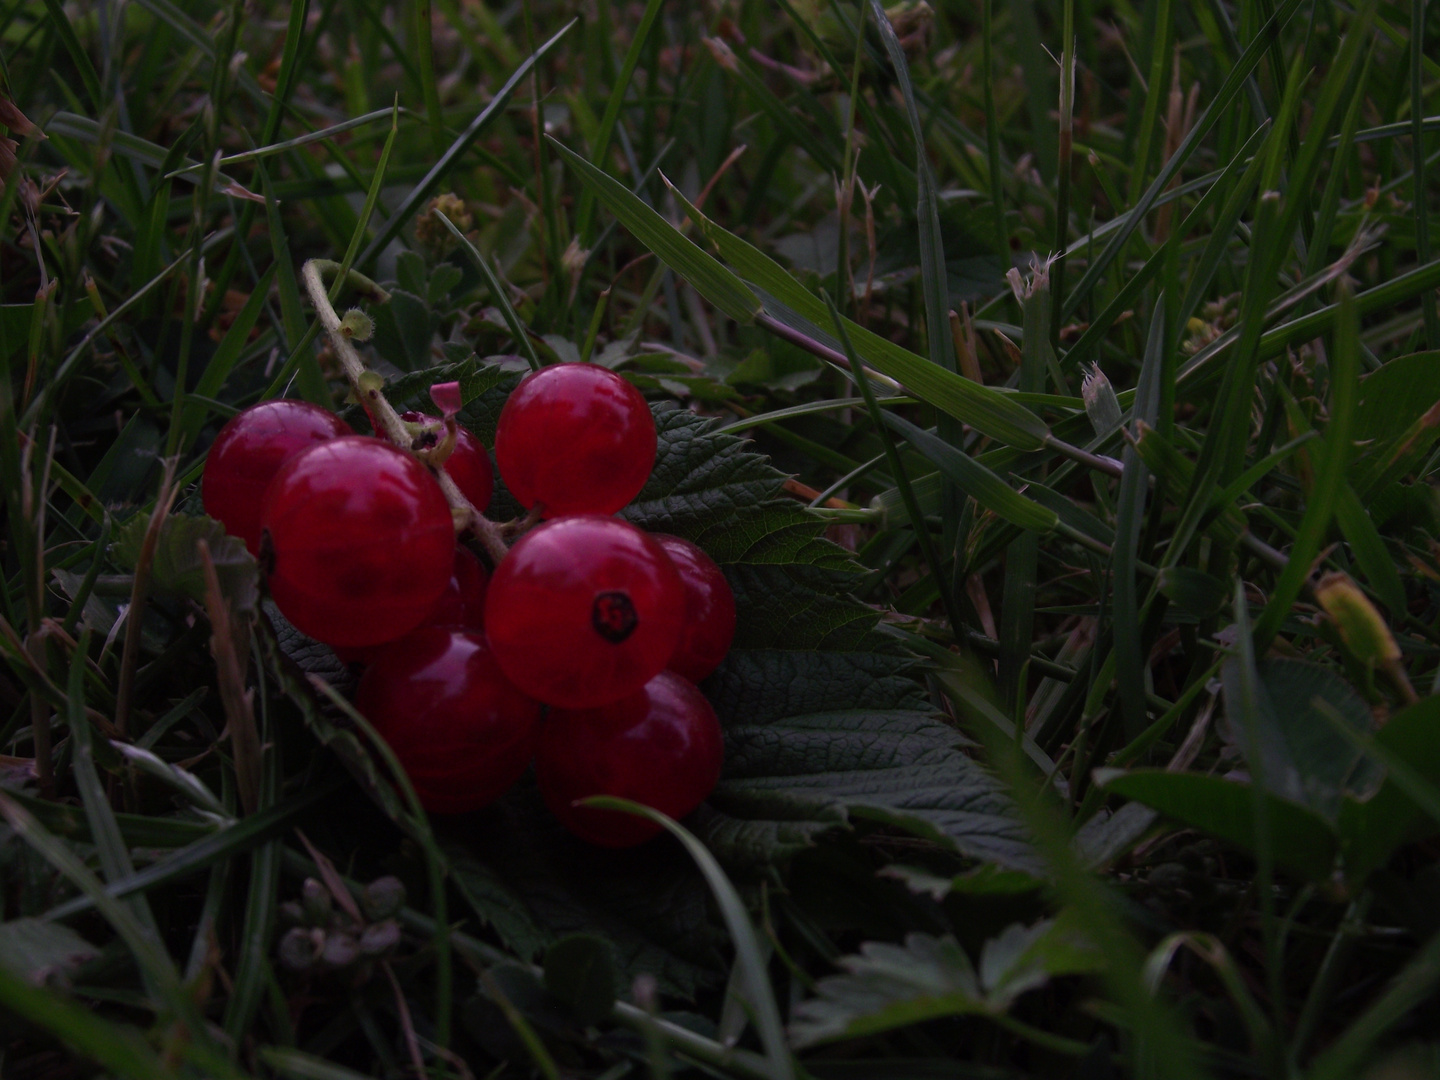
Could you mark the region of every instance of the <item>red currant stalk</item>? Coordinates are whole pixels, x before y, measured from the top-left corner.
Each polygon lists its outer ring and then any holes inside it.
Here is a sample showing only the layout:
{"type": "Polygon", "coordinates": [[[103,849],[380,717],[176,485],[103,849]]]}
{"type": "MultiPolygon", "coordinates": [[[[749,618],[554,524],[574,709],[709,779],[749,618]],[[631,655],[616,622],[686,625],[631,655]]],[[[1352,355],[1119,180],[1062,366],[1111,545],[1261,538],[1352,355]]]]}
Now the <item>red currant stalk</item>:
{"type": "MultiPolygon", "coordinates": [[[[410,453],[412,437],[404,422],[380,389],[379,377],[367,370],[362,359],[352,343],[353,327],[346,327],[334,308],[324,282],[324,274],[336,275],[342,267],[333,260],[311,259],[302,267],[302,279],[354,393],[371,417],[378,432],[396,446],[410,453]]],[[[497,562],[504,557],[507,549],[498,527],[471,504],[444,469],[436,469],[436,478],[456,519],[457,530],[472,528],[492,559],[497,562]]],[[[385,302],[390,296],[369,279],[351,269],[347,281],[385,302]]]]}

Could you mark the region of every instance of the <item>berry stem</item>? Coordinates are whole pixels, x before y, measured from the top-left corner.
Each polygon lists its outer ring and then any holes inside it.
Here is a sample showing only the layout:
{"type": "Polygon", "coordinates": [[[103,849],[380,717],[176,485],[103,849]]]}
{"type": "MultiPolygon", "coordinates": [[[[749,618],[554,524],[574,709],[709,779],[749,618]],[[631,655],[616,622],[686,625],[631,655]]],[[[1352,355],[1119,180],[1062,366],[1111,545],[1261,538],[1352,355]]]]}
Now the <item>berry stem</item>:
{"type": "MultiPolygon", "coordinates": [[[[340,317],[333,306],[324,282],[324,276],[337,274],[341,265],[333,260],[310,259],[302,267],[302,279],[356,397],[365,407],[377,429],[395,446],[412,453],[412,435],[379,386],[361,384],[367,368],[348,335],[342,331],[340,317]]],[[[507,546],[497,525],[482,514],[467,500],[443,466],[435,469],[435,475],[449,504],[456,513],[457,530],[473,529],[490,558],[497,563],[506,555],[507,546]]],[[[388,294],[368,278],[351,269],[346,280],[360,290],[382,300],[388,299],[388,294]]]]}

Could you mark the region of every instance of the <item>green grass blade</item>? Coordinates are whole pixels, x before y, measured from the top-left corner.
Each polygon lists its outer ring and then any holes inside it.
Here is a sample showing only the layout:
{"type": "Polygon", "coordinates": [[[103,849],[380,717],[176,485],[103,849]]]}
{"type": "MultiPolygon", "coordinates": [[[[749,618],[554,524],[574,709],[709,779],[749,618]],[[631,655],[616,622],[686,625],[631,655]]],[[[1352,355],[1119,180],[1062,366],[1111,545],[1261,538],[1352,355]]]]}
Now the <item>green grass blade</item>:
{"type": "MultiPolygon", "coordinates": [[[[222,860],[240,855],[271,838],[283,834],[326,799],[335,795],[343,785],[339,780],[332,780],[309,788],[268,809],[248,816],[229,826],[201,837],[123,880],[107,883],[103,891],[110,898],[122,898],[188,877],[222,860]]],[[[63,920],[93,909],[96,905],[90,897],[81,895],[55,907],[44,914],[48,920],[63,920]]],[[[125,827],[136,820],[117,815],[124,835],[131,844],[150,843],[166,837],[145,836],[125,827]]],[[[191,834],[186,832],[186,840],[191,841],[191,834]]]]}
{"type": "Polygon", "coordinates": [[[88,54],[78,40],[68,14],[64,10],[61,0],[45,0],[45,7],[50,19],[52,30],[59,38],[67,54],[79,73],[85,92],[97,114],[102,113],[110,103],[108,98],[102,93],[98,76],[88,54]]]}
{"type": "Polygon", "coordinates": [[[295,262],[279,208],[264,162],[259,162],[257,168],[265,201],[265,209],[273,260],[277,272],[283,334],[287,351],[299,354],[296,370],[299,396],[315,404],[329,406],[329,392],[317,358],[311,349],[301,349],[301,344],[307,335],[300,287],[295,269],[295,262]]]}
{"type": "MultiPolygon", "coordinates": [[[[1412,211],[1414,220],[1417,261],[1423,264],[1430,261],[1430,190],[1426,184],[1426,160],[1423,122],[1425,88],[1422,75],[1427,0],[1411,0],[1411,17],[1409,34],[1411,135],[1412,139],[1412,211]]],[[[1440,312],[1434,290],[1430,290],[1420,298],[1428,350],[1440,349],[1440,312]]]]}
{"type": "Polygon", "coordinates": [[[410,814],[410,827],[423,852],[436,931],[432,939],[435,968],[435,1042],[448,1049],[451,1024],[452,968],[452,951],[449,943],[445,878],[447,861],[435,840],[429,821],[410,780],[390,746],[363,715],[348,701],[323,680],[312,677],[311,684],[347,716],[382,760],[404,800],[410,814]]]}
{"type": "Polygon", "coordinates": [[[1069,320],[1093,290],[1152,208],[1157,198],[1199,145],[1231,107],[1243,84],[1267,50],[1269,41],[1276,37],[1299,7],[1303,0],[1284,0],[1280,8],[1248,45],[1211,99],[1210,103],[1136,204],[1123,216],[1117,232],[1093,260],[1071,294],[1065,300],[1063,308],[1064,319],[1069,320]]]}
{"type": "MultiPolygon", "coordinates": [[[[221,166],[247,163],[294,150],[315,143],[329,140],[338,135],[394,117],[397,111],[396,107],[387,107],[320,129],[278,142],[271,142],[251,150],[237,153],[220,158],[216,165],[221,166]]],[[[195,163],[166,173],[162,179],[178,178],[205,168],[204,163],[195,163]]],[[[398,108],[399,115],[403,117],[412,116],[408,109],[398,108]]]]}
{"type": "Polygon", "coordinates": [[[1406,595],[1404,585],[1396,568],[1396,563],[1369,513],[1349,483],[1343,483],[1337,495],[1335,511],[1336,521],[1351,550],[1357,564],[1375,593],[1386,606],[1392,620],[1401,621],[1407,614],[1406,595]]]}
{"type": "Polygon", "coordinates": [[[93,1009],[70,1000],[53,991],[33,986],[7,968],[0,966],[0,1007],[49,1032],[63,1044],[79,1055],[96,1063],[117,1076],[133,1080],[165,1080],[177,1077],[177,1073],[165,1064],[144,1040],[136,1027],[112,1022],[96,1015],[93,1009]]]}
{"type": "Polygon", "coordinates": [[[882,416],[886,424],[908,441],[915,450],[927,458],[952,482],[982,506],[1022,529],[1043,534],[1054,532],[1060,520],[1053,510],[1017,492],[997,474],[959,449],[896,414],[885,412],[882,416]]]}
{"type": "Polygon", "coordinates": [[[416,0],[412,10],[416,63],[434,152],[438,155],[445,151],[445,136],[442,110],[435,73],[432,33],[432,9],[430,0],[416,0]]]}
{"type": "Polygon", "coordinates": [[[1254,750],[1245,757],[1251,775],[1249,787],[1252,798],[1254,831],[1253,848],[1256,858],[1255,888],[1259,899],[1271,1007],[1283,1014],[1283,953],[1277,924],[1273,883],[1276,860],[1274,827],[1271,818],[1272,808],[1268,796],[1272,794],[1265,761],[1265,733],[1261,730],[1264,692],[1256,666],[1256,657],[1263,654],[1256,637],[1252,635],[1244,581],[1236,579],[1234,591],[1233,609],[1237,633],[1237,656],[1230,662],[1238,665],[1238,699],[1232,703],[1227,697],[1227,710],[1233,710],[1234,718],[1245,731],[1247,741],[1254,750]]]}
{"type": "MultiPolygon", "coordinates": [[[[251,1028],[268,980],[272,977],[270,960],[284,844],[281,838],[274,836],[252,853],[248,890],[232,985],[223,1020],[224,1031],[235,1045],[240,1045],[251,1028]]],[[[257,813],[262,813],[274,807],[282,777],[279,742],[271,734],[264,749],[257,813]]],[[[265,716],[267,731],[270,718],[265,716]]]]}
{"type": "Polygon", "coordinates": [[[201,374],[193,393],[188,395],[181,420],[181,434],[177,448],[182,452],[192,445],[205,421],[207,410],[204,400],[216,398],[239,358],[262,311],[279,263],[272,263],[255,285],[241,310],[237,315],[201,374]]]}
{"type": "MultiPolygon", "coordinates": [[[[85,713],[85,679],[91,636],[88,630],[80,637],[71,666],[68,685],[68,727],[74,743],[73,773],[105,880],[112,883],[134,875],[134,867],[94,761],[92,729],[85,713]]],[[[137,894],[126,903],[136,921],[157,949],[161,947],[162,939],[158,925],[144,894],[137,894]]],[[[151,993],[158,989],[152,984],[151,993]]]]}
{"type": "Polygon", "coordinates": [[[332,303],[338,298],[353,266],[379,199],[392,150],[398,133],[399,109],[398,95],[391,108],[391,125],[377,163],[365,201],[357,220],[357,224],[329,292],[329,297],[332,303]]]}
{"type": "MultiPolygon", "coordinates": [[[[635,71],[652,28],[661,9],[663,0],[647,0],[646,7],[633,33],[623,62],[609,96],[590,155],[591,163],[604,172],[604,160],[608,153],[615,128],[635,71]]],[[[577,216],[575,233],[583,244],[588,242],[593,227],[595,194],[588,186],[582,194],[577,216]]]]}
{"type": "Polygon", "coordinates": [[[297,1049],[269,1046],[258,1050],[259,1058],[283,1076],[299,1080],[372,1080],[366,1075],[297,1049]]]}
{"type": "MultiPolygon", "coordinates": [[[[876,370],[897,380],[924,401],[1001,442],[1022,450],[1042,449],[1050,430],[1040,418],[1009,395],[954,374],[848,319],[843,320],[859,357],[876,370]]],[[[764,290],[813,326],[822,341],[830,338],[820,328],[829,323],[825,305],[771,258],[703,215],[672,188],[691,219],[724,260],[745,279],[764,290]]]]}
{"type": "Polygon", "coordinates": [[[1328,252],[1339,208],[1341,192],[1348,175],[1348,166],[1357,138],[1357,130],[1367,96],[1366,92],[1375,49],[1371,46],[1349,92],[1349,102],[1339,135],[1331,142],[1335,152],[1329,157],[1329,174],[1316,212],[1311,245],[1307,255],[1305,276],[1312,276],[1321,270],[1328,252]]]}
{"type": "MultiPolygon", "coordinates": [[[[1179,317],[1184,325],[1199,307],[1227,253],[1243,214],[1249,206],[1266,157],[1265,140],[1281,137],[1267,120],[1247,141],[1245,147],[1227,170],[1227,175],[1239,164],[1243,154],[1253,154],[1248,164],[1228,192],[1217,214],[1209,237],[1198,261],[1190,271],[1190,279],[1179,310],[1179,317]]],[[[1207,195],[1226,191],[1228,176],[1216,182],[1207,195]]],[[[1181,236],[1187,230],[1182,225],[1181,236]]]]}
{"type": "MultiPolygon", "coordinates": [[[[232,56],[217,57],[215,43],[212,37],[170,0],[136,0],[155,17],[168,25],[180,36],[213,64],[230,64],[232,56]]],[[[237,67],[234,76],[237,85],[259,106],[267,106],[270,97],[261,88],[252,74],[242,66],[237,67]]]]}
{"type": "MultiPolygon", "coordinates": [[[[1394,308],[1416,298],[1426,291],[1440,287],[1440,258],[1427,264],[1408,270],[1353,296],[1355,314],[1363,317],[1394,308]]],[[[1282,355],[1286,349],[1312,339],[1334,328],[1340,312],[1339,303],[1332,303],[1306,315],[1274,326],[1261,335],[1258,356],[1263,360],[1282,355]]],[[[1202,381],[1201,376],[1213,374],[1217,359],[1227,354],[1240,340],[1240,327],[1233,327],[1219,338],[1195,354],[1179,373],[1178,382],[1192,389],[1202,381]]],[[[1121,393],[1122,405],[1126,395],[1121,393]]]]}
{"type": "Polygon", "coordinates": [[[538,370],[542,365],[527,331],[510,301],[508,293],[495,268],[464,234],[438,209],[434,213],[458,241],[484,279],[517,345],[523,352],[532,372],[538,370]]]}
{"type": "Polygon", "coordinates": [[[854,352],[840,315],[827,293],[824,298],[831,311],[832,324],[851,364],[851,371],[865,401],[905,506],[911,525],[919,542],[930,574],[934,577],[952,634],[957,641],[963,640],[964,626],[952,587],[938,555],[924,515],[921,510],[902,460],[886,427],[883,414],[862,364],[854,352]]]}
{"type": "Polygon", "coordinates": [[[103,884],[65,843],[50,833],[13,796],[0,792],[0,813],[17,835],[58,872],[84,893],[124,942],[139,968],[153,983],[161,997],[161,1003],[177,1018],[184,1021],[193,1039],[206,1041],[205,1030],[170,958],[161,945],[127,908],[108,895],[103,884]]]}
{"type": "MultiPolygon", "coordinates": [[[[1117,686],[1127,742],[1139,738],[1146,728],[1145,668],[1137,574],[1138,548],[1150,473],[1133,443],[1126,444],[1117,507],[1116,533],[1112,561],[1114,600],[1114,644],[1117,686]]],[[[1135,403],[1132,410],[1133,434],[1138,436],[1140,423],[1154,425],[1159,407],[1165,340],[1165,309],[1163,292],[1155,302],[1135,403]]]]}
{"type": "Polygon", "coordinates": [[[1000,123],[995,104],[993,50],[993,0],[980,0],[981,10],[983,107],[985,118],[988,184],[996,247],[1001,266],[1007,269],[1012,265],[1013,257],[1008,244],[1008,230],[1005,223],[1005,217],[1000,148],[1000,123]]]}
{"type": "Polygon", "coordinates": [[[870,7],[899,85],[916,149],[920,275],[926,325],[927,349],[931,362],[949,371],[955,371],[957,364],[948,324],[949,301],[946,264],[939,219],[937,194],[925,147],[925,133],[915,101],[904,51],[879,0],[871,0],[870,7]]]}
{"type": "Polygon", "coordinates": [[[1309,576],[1311,566],[1324,541],[1345,483],[1345,467],[1351,453],[1351,433],[1359,382],[1359,317],[1347,286],[1342,285],[1341,310],[1331,356],[1330,415],[1321,452],[1315,456],[1314,482],[1285,568],[1255,626],[1256,653],[1263,654],[1299,596],[1309,576]]]}
{"type": "MultiPolygon", "coordinates": [[[[854,407],[855,402],[853,397],[816,401],[774,410],[722,424],[716,430],[720,432],[736,433],[794,417],[833,411],[854,407]]],[[[877,398],[877,404],[883,406],[899,406],[916,404],[915,399],[903,396],[877,398]]]]}
{"type": "Polygon", "coordinates": [[[769,1080],[793,1080],[796,1074],[759,943],[743,901],[709,850],[687,830],[665,814],[630,800],[611,796],[593,796],[582,801],[582,805],[595,809],[620,811],[644,817],[662,826],[680,842],[700,870],[716,901],[734,946],[750,1006],[754,1010],[756,1026],[764,1046],[769,1080]]]}
{"type": "MultiPolygon", "coordinates": [[[[1436,934],[1413,955],[1384,992],[1315,1059],[1308,1074],[1309,1080],[1344,1080],[1355,1075],[1374,1046],[1394,1027],[1406,1019],[1418,1005],[1431,996],[1440,977],[1440,934],[1436,934]]],[[[1385,769],[1387,778],[1436,823],[1440,823],[1440,790],[1416,771],[1410,763],[1378,739],[1364,739],[1328,707],[1320,711],[1332,728],[1385,769]]]]}
{"type": "Polygon", "coordinates": [[[28,428],[34,425],[40,417],[50,413],[54,398],[92,344],[124,315],[141,303],[150,295],[176,270],[188,260],[188,252],[180,255],[153,278],[131,294],[104,318],[90,328],[80,342],[73,347],[47,379],[43,390],[37,395],[20,419],[18,427],[28,428]]]}
{"type": "Polygon", "coordinates": [[[551,51],[579,20],[572,19],[533,53],[516,69],[483,109],[451,144],[395,211],[384,228],[380,230],[355,261],[357,267],[365,267],[395,238],[479,136],[498,115],[502,113],[515,89],[543,57],[551,51]]]}
{"type": "Polygon", "coordinates": [[[621,184],[551,137],[550,143],[616,218],[665,263],[730,318],[745,324],[751,323],[762,308],[759,298],[736,275],[707,253],[621,184]]]}

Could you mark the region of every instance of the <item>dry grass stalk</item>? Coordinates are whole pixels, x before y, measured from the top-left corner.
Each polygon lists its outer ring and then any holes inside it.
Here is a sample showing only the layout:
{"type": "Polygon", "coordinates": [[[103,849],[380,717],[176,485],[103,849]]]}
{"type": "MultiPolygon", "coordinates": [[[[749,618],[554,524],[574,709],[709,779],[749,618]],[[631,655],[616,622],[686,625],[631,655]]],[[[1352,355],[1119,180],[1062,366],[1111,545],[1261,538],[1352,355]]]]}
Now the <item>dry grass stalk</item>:
{"type": "Polygon", "coordinates": [[[259,800],[262,749],[253,714],[253,693],[245,687],[248,665],[248,650],[243,661],[237,643],[242,635],[223,595],[208,545],[202,538],[197,544],[206,579],[206,608],[212,629],[210,650],[216,664],[216,677],[235,763],[239,793],[246,813],[254,813],[259,800]]]}

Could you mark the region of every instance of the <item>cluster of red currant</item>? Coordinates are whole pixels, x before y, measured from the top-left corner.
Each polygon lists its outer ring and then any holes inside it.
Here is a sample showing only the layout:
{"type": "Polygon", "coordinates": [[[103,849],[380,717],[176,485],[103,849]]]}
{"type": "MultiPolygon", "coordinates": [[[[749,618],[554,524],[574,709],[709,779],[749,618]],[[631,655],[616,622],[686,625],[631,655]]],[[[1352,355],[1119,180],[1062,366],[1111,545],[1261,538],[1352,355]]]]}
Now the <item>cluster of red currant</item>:
{"type": "MultiPolygon", "coordinates": [[[[653,467],[657,442],[653,416],[640,393],[603,366],[573,363],[545,367],[522,380],[501,411],[494,448],[501,475],[518,501],[546,521],[521,536],[491,573],[455,536],[455,517],[433,473],[415,455],[377,438],[355,435],[342,419],[293,399],[264,402],[230,419],[210,450],[201,488],[205,509],[261,559],[274,603],[297,628],[365,666],[355,704],[390,744],[426,809],[444,814],[478,809],[508,790],[533,759],[541,795],[560,821],[584,839],[611,847],[639,843],[659,831],[647,820],[573,805],[598,793],[626,797],[678,818],[693,810],[718,781],[722,752],[720,724],[696,685],[725,658],[735,627],[735,602],[722,572],[700,548],[678,537],[650,534],[612,515],[638,495],[653,467]]],[[[470,431],[437,418],[405,413],[416,447],[447,446],[442,466],[476,510],[484,511],[494,490],[489,457],[470,431]]]]}

